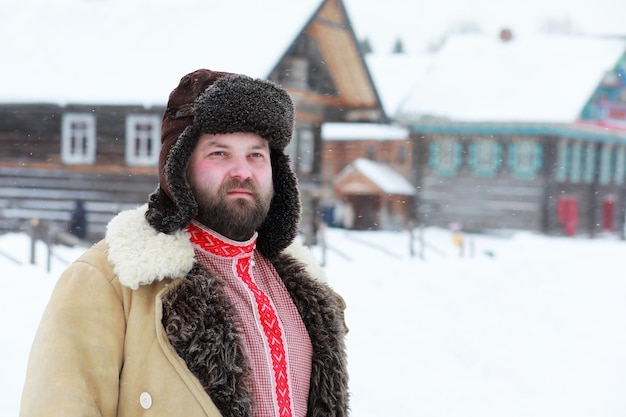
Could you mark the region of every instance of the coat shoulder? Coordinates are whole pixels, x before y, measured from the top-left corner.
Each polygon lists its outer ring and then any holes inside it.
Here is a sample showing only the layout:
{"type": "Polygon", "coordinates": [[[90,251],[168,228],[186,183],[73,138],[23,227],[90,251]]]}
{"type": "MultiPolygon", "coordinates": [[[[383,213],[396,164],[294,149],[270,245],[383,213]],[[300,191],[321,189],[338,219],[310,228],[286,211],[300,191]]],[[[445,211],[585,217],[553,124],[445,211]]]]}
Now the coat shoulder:
{"type": "Polygon", "coordinates": [[[303,265],[305,270],[310,277],[320,282],[327,283],[328,281],[324,270],[311,251],[306,247],[296,240],[286,248],[280,255],[285,255],[297,261],[303,265]]]}
{"type": "Polygon", "coordinates": [[[183,230],[170,234],[159,232],[150,226],[145,217],[147,205],[135,209],[121,212],[108,223],[105,241],[108,247],[107,255],[115,273],[123,285],[135,290],[141,285],[145,285],[168,278],[176,279],[184,277],[192,268],[194,264],[194,251],[189,239],[189,234],[183,230]]]}

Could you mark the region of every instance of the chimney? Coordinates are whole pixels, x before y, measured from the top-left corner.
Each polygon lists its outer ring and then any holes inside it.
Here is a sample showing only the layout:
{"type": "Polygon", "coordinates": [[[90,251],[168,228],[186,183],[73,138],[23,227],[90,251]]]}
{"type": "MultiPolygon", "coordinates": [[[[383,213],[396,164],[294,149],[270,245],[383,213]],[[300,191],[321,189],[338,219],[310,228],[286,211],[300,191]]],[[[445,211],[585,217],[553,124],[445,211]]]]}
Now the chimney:
{"type": "Polygon", "coordinates": [[[507,42],[513,39],[513,35],[511,30],[507,28],[503,28],[500,32],[500,40],[503,42],[507,42]]]}

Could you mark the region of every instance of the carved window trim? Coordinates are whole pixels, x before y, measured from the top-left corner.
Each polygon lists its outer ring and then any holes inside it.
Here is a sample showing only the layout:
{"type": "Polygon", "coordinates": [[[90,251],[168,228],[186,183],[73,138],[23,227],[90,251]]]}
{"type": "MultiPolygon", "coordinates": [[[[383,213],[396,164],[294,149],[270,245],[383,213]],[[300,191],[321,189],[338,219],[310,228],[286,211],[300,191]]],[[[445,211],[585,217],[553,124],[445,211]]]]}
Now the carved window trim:
{"type": "Polygon", "coordinates": [[[158,164],[160,148],[161,118],[156,115],[147,115],[131,114],[126,117],[126,135],[125,158],[127,164],[133,166],[155,166],[158,164]]]}
{"type": "Polygon", "coordinates": [[[64,164],[94,164],[96,155],[96,119],[95,115],[87,113],[64,113],[62,119],[61,146],[61,159],[64,164]]]}

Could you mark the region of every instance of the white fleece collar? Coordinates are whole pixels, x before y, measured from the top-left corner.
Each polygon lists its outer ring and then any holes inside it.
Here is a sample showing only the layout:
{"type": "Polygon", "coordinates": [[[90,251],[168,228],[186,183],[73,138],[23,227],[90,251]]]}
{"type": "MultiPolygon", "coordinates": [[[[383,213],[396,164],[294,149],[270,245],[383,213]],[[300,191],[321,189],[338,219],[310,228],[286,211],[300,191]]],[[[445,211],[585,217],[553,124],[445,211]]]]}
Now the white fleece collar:
{"type": "MultiPolygon", "coordinates": [[[[145,217],[147,204],[138,208],[121,212],[112,219],[107,226],[105,240],[108,245],[108,258],[121,283],[132,289],[136,289],[141,285],[147,285],[165,278],[176,279],[184,278],[194,265],[195,257],[193,247],[189,240],[190,234],[183,230],[170,234],[160,233],[150,226],[145,217]]],[[[312,278],[322,282],[327,282],[324,271],[309,250],[295,240],[283,253],[295,258],[304,264],[305,268],[312,278]]]]}
{"type": "Polygon", "coordinates": [[[158,232],[150,226],[145,217],[147,204],[135,209],[121,212],[112,219],[107,226],[105,240],[109,246],[108,257],[121,283],[132,289],[136,289],[141,285],[147,285],[165,278],[177,279],[182,278],[190,271],[194,263],[194,251],[189,239],[189,234],[185,231],[178,231],[171,235],[158,232]]]}

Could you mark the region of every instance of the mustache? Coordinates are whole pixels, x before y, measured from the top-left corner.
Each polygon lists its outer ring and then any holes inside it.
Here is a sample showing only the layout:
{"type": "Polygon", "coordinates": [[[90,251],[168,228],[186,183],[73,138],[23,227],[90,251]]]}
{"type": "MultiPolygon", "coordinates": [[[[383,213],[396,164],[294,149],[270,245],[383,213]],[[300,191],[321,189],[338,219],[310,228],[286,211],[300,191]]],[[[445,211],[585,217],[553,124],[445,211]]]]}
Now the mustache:
{"type": "Polygon", "coordinates": [[[231,190],[239,189],[243,189],[247,190],[251,192],[255,198],[259,198],[260,194],[259,190],[255,183],[250,179],[242,181],[235,179],[230,179],[221,185],[219,190],[219,194],[222,198],[226,196],[231,190]]]}

